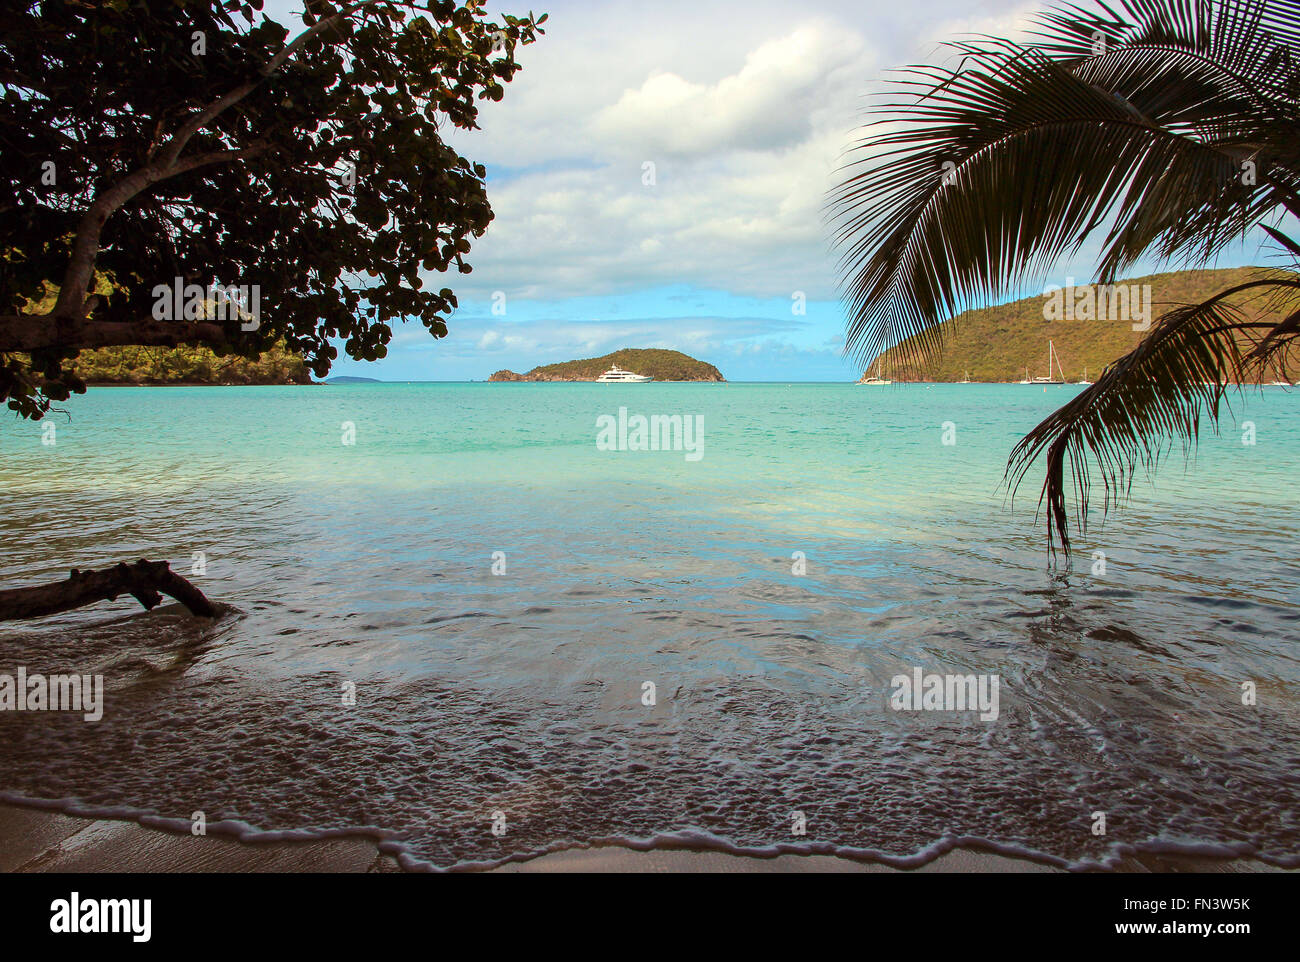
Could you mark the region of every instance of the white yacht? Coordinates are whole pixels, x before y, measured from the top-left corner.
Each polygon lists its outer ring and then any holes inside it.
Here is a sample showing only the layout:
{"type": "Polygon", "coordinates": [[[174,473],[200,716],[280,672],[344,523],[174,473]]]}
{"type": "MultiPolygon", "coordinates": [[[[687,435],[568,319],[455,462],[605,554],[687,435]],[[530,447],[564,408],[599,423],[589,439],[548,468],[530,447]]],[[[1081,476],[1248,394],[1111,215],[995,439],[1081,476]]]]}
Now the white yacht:
{"type": "Polygon", "coordinates": [[[1086,365],[1085,368],[1083,378],[1076,382],[1079,385],[1091,385],[1095,383],[1088,379],[1088,373],[1086,365]]]}
{"type": "Polygon", "coordinates": [[[599,382],[639,383],[652,381],[653,377],[640,375],[621,369],[617,365],[613,365],[609,370],[596,379],[599,382]]]}
{"type": "Polygon", "coordinates": [[[957,383],[966,384],[973,383],[969,377],[968,371],[964,370],[963,379],[957,383]]]}

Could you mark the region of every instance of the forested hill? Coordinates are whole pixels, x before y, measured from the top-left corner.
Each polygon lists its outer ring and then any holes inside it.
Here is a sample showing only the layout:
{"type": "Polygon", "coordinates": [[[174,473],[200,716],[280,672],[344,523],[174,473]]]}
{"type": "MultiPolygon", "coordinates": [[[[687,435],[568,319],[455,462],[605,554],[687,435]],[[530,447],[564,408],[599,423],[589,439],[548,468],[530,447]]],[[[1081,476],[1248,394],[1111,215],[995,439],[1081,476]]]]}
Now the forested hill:
{"type": "MultiPolygon", "coordinates": [[[[312,384],[310,372],[303,358],[284,349],[281,343],[253,359],[234,356],[219,357],[212,349],[203,346],[183,345],[175,347],[116,346],[82,350],[67,366],[88,384],[162,385],[167,384],[233,385],[246,384],[312,384]]],[[[50,311],[57,297],[57,288],[52,285],[42,300],[28,303],[27,309],[33,311],[50,311]]],[[[109,294],[113,288],[105,278],[96,276],[96,293],[109,294]]]]}
{"type": "Polygon", "coordinates": [[[310,373],[302,357],[275,346],[253,360],[235,356],[219,357],[207,347],[187,346],[168,348],[127,346],[83,350],[72,362],[73,369],[88,384],[209,384],[217,385],[311,384],[310,373]]]}
{"type": "MultiPolygon", "coordinates": [[[[998,306],[966,312],[943,323],[943,351],[930,368],[900,363],[898,348],[887,350],[878,358],[881,376],[898,380],[961,381],[966,371],[972,381],[1015,382],[1025,377],[1027,367],[1031,376],[1046,375],[1050,338],[1067,380],[1076,382],[1086,374],[1094,381],[1110,363],[1132,350],[1145,334],[1133,329],[1132,319],[1047,319],[1044,315],[1045,297],[1041,294],[998,306]]],[[[1258,267],[1174,272],[1128,279],[1119,283],[1128,287],[1149,285],[1153,324],[1173,306],[1200,302],[1227,288],[1259,276],[1258,267]]],[[[1278,322],[1283,318],[1278,305],[1239,298],[1229,300],[1247,314],[1278,322]]],[[[1076,290],[1076,299],[1082,297],[1082,282],[1076,290]]],[[[875,360],[867,368],[874,373],[877,368],[875,360]]],[[[1262,380],[1273,380],[1271,373],[1262,380]]]]}

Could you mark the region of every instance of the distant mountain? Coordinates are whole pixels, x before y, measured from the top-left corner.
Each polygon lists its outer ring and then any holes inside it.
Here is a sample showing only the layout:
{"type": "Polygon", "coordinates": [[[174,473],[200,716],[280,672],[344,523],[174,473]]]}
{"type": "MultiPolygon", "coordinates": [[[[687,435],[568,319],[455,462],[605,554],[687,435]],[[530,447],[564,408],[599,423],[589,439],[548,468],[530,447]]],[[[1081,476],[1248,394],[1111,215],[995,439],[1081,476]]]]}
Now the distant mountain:
{"type": "Polygon", "coordinates": [[[377,383],[384,383],[378,379],[353,376],[336,376],[327,379],[324,383],[329,384],[377,383]]]}
{"type": "MultiPolygon", "coordinates": [[[[1095,381],[1107,365],[1135,348],[1146,332],[1133,330],[1133,319],[1048,319],[1044,317],[1045,296],[1037,295],[1003,305],[965,312],[942,323],[943,350],[930,367],[901,363],[898,348],[890,348],[867,366],[873,374],[878,368],[882,376],[897,381],[961,381],[966,371],[971,381],[1014,382],[1024,379],[1028,367],[1030,377],[1047,375],[1049,338],[1053,343],[1067,381],[1078,381],[1086,374],[1095,381]]],[[[1128,287],[1150,285],[1151,324],[1173,306],[1196,303],[1258,275],[1258,267],[1174,272],[1127,279],[1115,285],[1128,287]]],[[[1278,322],[1283,316],[1274,303],[1238,299],[1230,301],[1245,314],[1278,322]]],[[[1084,298],[1084,284],[1075,288],[1076,304],[1084,298]]]]}
{"type": "Polygon", "coordinates": [[[527,382],[552,381],[594,381],[614,365],[637,374],[651,377],[658,381],[705,381],[720,382],[725,380],[716,367],[676,351],[657,349],[623,349],[598,358],[575,360],[536,367],[523,375],[507,370],[497,371],[489,380],[496,382],[522,381],[527,382]]]}

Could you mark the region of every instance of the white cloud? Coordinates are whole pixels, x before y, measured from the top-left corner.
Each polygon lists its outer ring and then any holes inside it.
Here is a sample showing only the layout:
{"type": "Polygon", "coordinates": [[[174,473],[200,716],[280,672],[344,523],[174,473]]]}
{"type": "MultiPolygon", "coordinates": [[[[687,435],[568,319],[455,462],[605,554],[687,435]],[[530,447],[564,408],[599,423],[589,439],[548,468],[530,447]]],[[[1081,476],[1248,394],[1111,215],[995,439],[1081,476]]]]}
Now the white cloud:
{"type": "Polygon", "coordinates": [[[531,162],[537,169],[488,183],[497,219],[471,255],[476,272],[456,288],[473,296],[501,288],[513,297],[552,299],[602,292],[615,293],[677,283],[747,295],[787,295],[796,288],[825,299],[835,295],[822,208],[856,111],[856,103],[869,70],[867,45],[856,33],[820,20],[790,26],[754,47],[732,73],[707,82],[655,71],[582,120],[568,117],[567,156],[576,150],[586,159],[581,165],[545,163],[546,145],[531,162]],[[654,183],[643,183],[643,161],[655,163],[654,183]]]}
{"type": "Polygon", "coordinates": [[[601,110],[591,124],[598,142],[650,158],[664,155],[685,157],[748,150],[774,150],[799,144],[810,136],[814,115],[837,68],[862,59],[864,43],[856,34],[839,30],[824,20],[803,24],[786,35],[767,41],[748,54],[742,69],[713,83],[694,82],[674,73],[655,73],[634,89],[625,90],[617,102],[601,110]]]}
{"type": "MultiPolygon", "coordinates": [[[[604,0],[599,4],[554,0],[543,38],[518,53],[524,68],[508,86],[502,103],[480,102],[480,131],[446,130],[452,144],[493,171],[488,187],[496,218],[469,256],[474,273],[434,279],[472,301],[502,289],[509,297],[559,301],[583,294],[624,294],[676,283],[746,297],[783,296],[800,289],[811,299],[833,300],[837,287],[824,206],[844,154],[863,118],[865,98],[887,68],[934,55],[937,44],[966,32],[1007,33],[1034,4],[1018,0],[985,0],[974,13],[966,0],[919,0],[906,6],[875,0],[812,0],[795,8],[781,0],[748,0],[743,4],[700,4],[692,0],[604,0]],[[644,161],[655,163],[655,185],[641,184],[644,161]]],[[[272,7],[298,7],[298,2],[275,0],[272,7]]]]}

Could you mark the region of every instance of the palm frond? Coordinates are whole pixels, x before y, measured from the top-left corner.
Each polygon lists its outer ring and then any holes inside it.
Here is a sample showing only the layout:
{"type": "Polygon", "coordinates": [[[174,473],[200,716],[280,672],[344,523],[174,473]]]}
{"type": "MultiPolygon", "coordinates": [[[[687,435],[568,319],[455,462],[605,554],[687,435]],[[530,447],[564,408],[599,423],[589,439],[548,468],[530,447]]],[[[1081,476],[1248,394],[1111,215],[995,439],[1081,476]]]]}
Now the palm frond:
{"type": "MultiPolygon", "coordinates": [[[[1300,0],[1104,0],[1091,9],[1069,2],[1038,16],[1030,42],[980,38],[950,45],[960,59],[957,67],[908,67],[876,112],[830,198],[848,315],[846,351],[863,362],[894,346],[899,362],[923,369],[940,355],[944,320],[1027,286],[1097,235],[1102,242],[1095,280],[1108,284],[1147,255],[1193,267],[1210,261],[1258,225],[1300,260],[1300,247],[1267,222],[1281,210],[1300,217],[1300,0]]],[[[1108,508],[1129,490],[1135,468],[1151,467],[1176,439],[1192,445],[1204,417],[1217,422],[1225,381],[1241,381],[1249,369],[1281,359],[1300,332],[1300,313],[1287,306],[1287,318],[1242,350],[1244,337],[1268,326],[1244,319],[1225,297],[1250,291],[1293,297],[1294,275],[1271,277],[1166,314],[1136,349],[1109,367],[1096,383],[1037,427],[1013,452],[1007,470],[1013,491],[1037,456],[1046,453],[1049,534],[1070,550],[1064,485],[1066,460],[1078,495],[1078,523],[1086,524],[1090,463],[1100,468],[1108,508]]]]}
{"type": "Polygon", "coordinates": [[[1300,277],[1262,271],[1259,278],[1223,291],[1200,303],[1181,306],[1163,315],[1137,348],[1109,366],[1096,382],[1036,426],[1012,451],[1005,476],[1013,496],[1029,467],[1046,453],[1046,477],[1040,499],[1047,509],[1049,547],[1057,538],[1067,554],[1070,550],[1069,515],[1066,505],[1066,463],[1075,493],[1075,523],[1080,531],[1087,531],[1091,468],[1097,468],[1105,485],[1104,513],[1129,494],[1136,469],[1153,470],[1173,439],[1180,440],[1188,452],[1194,446],[1204,417],[1216,426],[1228,384],[1244,381],[1266,358],[1253,352],[1243,354],[1239,342],[1244,333],[1257,329],[1272,331],[1300,321],[1300,311],[1294,310],[1300,291],[1300,277]],[[1256,299],[1281,292],[1291,303],[1293,312],[1281,325],[1251,320],[1234,300],[1248,291],[1256,299]]]}
{"type": "Polygon", "coordinates": [[[1291,72],[1284,81],[1272,70],[1270,83],[1279,90],[1300,87],[1300,73],[1291,49],[1261,26],[1257,0],[1178,4],[1182,21],[1153,12],[1172,5],[1128,0],[1146,18],[1135,26],[1113,14],[1089,19],[1075,7],[1044,18],[1045,44],[1030,47],[993,39],[952,45],[963,57],[957,69],[920,66],[903,71],[893,96],[879,107],[831,199],[850,321],[846,346],[861,361],[904,339],[928,354],[941,347],[940,334],[929,329],[962,309],[987,303],[1078,249],[1092,232],[1110,223],[1097,279],[1107,283],[1153,248],[1160,257],[1204,262],[1283,203],[1300,212],[1300,121],[1295,101],[1257,95],[1258,64],[1279,62],[1291,72]],[[1082,44],[1097,29],[1111,35],[1104,53],[1093,55],[1082,44]],[[1258,168],[1254,184],[1242,171],[1247,160],[1258,168]]]}
{"type": "Polygon", "coordinates": [[[1030,35],[1039,38],[1036,45],[1050,55],[1077,68],[1088,80],[1123,90],[1127,81],[1137,81],[1141,87],[1161,88],[1163,81],[1178,76],[1204,84],[1222,104],[1229,97],[1265,110],[1268,104],[1289,110],[1297,92],[1287,82],[1295,73],[1296,47],[1300,45],[1300,3],[1295,0],[1202,0],[1174,3],[1149,0],[1121,0],[1117,10],[1102,2],[1095,11],[1071,2],[1037,15],[1030,35]]]}

